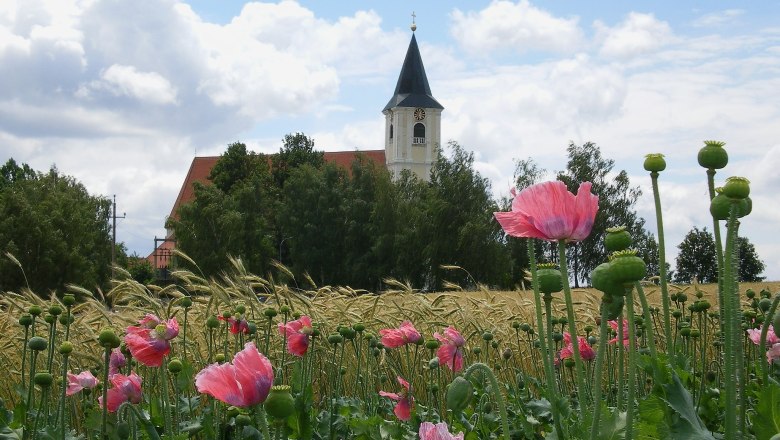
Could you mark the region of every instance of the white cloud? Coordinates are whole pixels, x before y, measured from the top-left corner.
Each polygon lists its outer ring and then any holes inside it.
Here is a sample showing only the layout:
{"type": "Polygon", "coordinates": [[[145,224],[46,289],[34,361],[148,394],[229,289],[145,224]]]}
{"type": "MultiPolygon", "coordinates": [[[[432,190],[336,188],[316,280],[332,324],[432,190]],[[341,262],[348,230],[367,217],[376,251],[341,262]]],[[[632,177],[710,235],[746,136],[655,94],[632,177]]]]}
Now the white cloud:
{"type": "Polygon", "coordinates": [[[745,12],[743,9],[728,9],[706,14],[693,21],[692,25],[695,27],[707,27],[720,26],[734,20],[738,17],[742,16],[745,12]]]}
{"type": "Polygon", "coordinates": [[[133,66],[128,66],[113,64],[102,72],[100,81],[94,81],[88,86],[77,91],[77,95],[88,97],[91,90],[105,90],[116,96],[125,96],[134,98],[154,104],[175,104],[177,92],[168,79],[155,72],[140,72],[133,66]]]}
{"type": "Polygon", "coordinates": [[[622,23],[612,28],[597,20],[594,24],[597,32],[596,41],[601,44],[600,52],[601,56],[622,58],[633,57],[654,51],[673,40],[672,31],[668,23],[657,19],[653,14],[647,14],[631,12],[622,23]]]}
{"type": "Polygon", "coordinates": [[[452,24],[451,32],[454,38],[469,52],[477,54],[498,49],[509,49],[516,52],[538,51],[543,50],[570,53],[581,45],[582,33],[578,26],[578,18],[559,18],[531,4],[526,0],[516,2],[495,0],[487,7],[477,12],[470,11],[465,13],[456,8],[451,14],[452,24]]]}

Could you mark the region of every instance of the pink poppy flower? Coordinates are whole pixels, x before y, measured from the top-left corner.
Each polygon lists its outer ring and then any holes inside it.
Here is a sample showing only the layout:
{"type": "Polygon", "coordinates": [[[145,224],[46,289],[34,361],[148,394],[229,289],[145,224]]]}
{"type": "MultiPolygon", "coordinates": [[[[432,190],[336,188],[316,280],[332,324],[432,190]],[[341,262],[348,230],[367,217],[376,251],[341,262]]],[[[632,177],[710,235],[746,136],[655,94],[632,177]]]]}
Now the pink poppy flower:
{"type": "Polygon", "coordinates": [[[437,355],[440,364],[446,365],[454,372],[458,372],[462,370],[463,366],[463,347],[466,341],[454,327],[451,326],[444,330],[444,336],[438,333],[434,333],[434,337],[442,343],[437,351],[437,355]]]}
{"type": "Polygon", "coordinates": [[[442,422],[435,425],[430,422],[424,422],[420,425],[419,434],[420,440],[464,440],[464,433],[462,432],[456,435],[451,434],[446,423],[442,422]]]}
{"type": "MultiPolygon", "coordinates": [[[[626,347],[630,346],[629,334],[628,321],[623,318],[622,338],[623,337],[622,343],[626,347]]],[[[608,341],[611,345],[617,342],[620,335],[618,331],[618,324],[616,320],[611,320],[607,322],[611,328],[616,332],[616,337],[608,341]]]]}
{"type": "Polygon", "coordinates": [[[236,355],[231,363],[221,364],[211,364],[196,374],[195,383],[197,390],[201,393],[207,394],[229,405],[241,407],[249,407],[263,402],[267,397],[273,382],[273,368],[269,360],[259,352],[253,342],[245,343],[245,348],[236,355]]]}
{"type": "Polygon", "coordinates": [[[68,382],[66,392],[66,396],[70,396],[79,392],[84,389],[93,389],[99,382],[91,372],[87,370],[82,372],[77,375],[70,372],[67,373],[68,382]]]}
{"type": "MultiPolygon", "coordinates": [[[[766,345],[771,347],[773,345],[780,342],[780,340],[774,331],[773,325],[770,324],[769,327],[766,340],[766,345]]],[[[759,329],[748,329],[747,331],[749,338],[754,344],[759,345],[761,337],[762,327],[757,328],[759,329]]]]}
{"type": "Polygon", "coordinates": [[[114,348],[110,354],[109,369],[109,378],[115,374],[119,373],[121,368],[124,368],[127,364],[126,358],[119,348],[114,348]]]}
{"type": "Polygon", "coordinates": [[[279,333],[287,336],[287,347],[289,352],[296,356],[304,356],[308,348],[310,337],[313,331],[312,323],[309,316],[304,315],[297,320],[287,322],[287,324],[279,323],[278,326],[279,333]]]}
{"type": "MultiPolygon", "coordinates": [[[[589,361],[595,359],[595,352],[584,337],[578,336],[577,340],[578,342],[580,355],[581,359],[589,361]]],[[[564,332],[564,342],[566,345],[559,351],[558,356],[559,359],[564,359],[573,357],[574,349],[570,334],[568,332],[564,332]]],[[[557,358],[555,362],[559,362],[557,358]]]]}
{"type": "Polygon", "coordinates": [[[411,409],[413,398],[410,394],[410,384],[398,375],[397,379],[399,383],[403,388],[399,394],[382,391],[378,391],[381,396],[390,398],[398,402],[394,408],[394,412],[398,419],[404,421],[410,420],[411,416],[411,409]]]}
{"type": "Polygon", "coordinates": [[[775,362],[780,362],[780,342],[773,344],[771,348],[766,352],[767,359],[770,364],[774,361],[775,362]]]}
{"type": "Polygon", "coordinates": [[[217,319],[228,322],[230,325],[229,331],[233,334],[240,334],[238,333],[249,334],[249,329],[248,323],[244,318],[236,319],[232,317],[226,318],[220,315],[217,319]]]}
{"type": "MultiPolygon", "coordinates": [[[[107,407],[109,412],[116,412],[122,403],[127,402],[137,404],[141,402],[142,398],[142,391],[141,386],[142,380],[134,371],[128,376],[121,374],[116,374],[109,379],[113,387],[107,391],[107,407]]],[[[98,400],[102,409],[102,396],[98,400]]]]}
{"type": "Polygon", "coordinates": [[[576,196],[569,192],[565,184],[560,181],[538,183],[529,187],[518,193],[513,189],[512,212],[495,212],[494,216],[507,234],[515,237],[536,238],[551,241],[564,240],[571,242],[584,240],[590,234],[598,208],[598,197],[590,193],[592,184],[584,181],[580,186],[576,196]]]}
{"type": "Polygon", "coordinates": [[[140,321],[141,327],[133,326],[128,327],[125,342],[132,356],[144,365],[154,367],[158,367],[162,365],[163,358],[170,352],[170,340],[177,336],[179,331],[179,327],[175,318],[165,321],[161,320],[153,315],[148,315],[140,321]],[[154,321],[159,322],[153,327],[149,327],[154,321]]]}
{"type": "Polygon", "coordinates": [[[396,329],[384,329],[378,330],[381,336],[381,342],[385,348],[397,348],[412,343],[416,343],[421,339],[421,334],[418,332],[410,321],[405,321],[396,329]]]}

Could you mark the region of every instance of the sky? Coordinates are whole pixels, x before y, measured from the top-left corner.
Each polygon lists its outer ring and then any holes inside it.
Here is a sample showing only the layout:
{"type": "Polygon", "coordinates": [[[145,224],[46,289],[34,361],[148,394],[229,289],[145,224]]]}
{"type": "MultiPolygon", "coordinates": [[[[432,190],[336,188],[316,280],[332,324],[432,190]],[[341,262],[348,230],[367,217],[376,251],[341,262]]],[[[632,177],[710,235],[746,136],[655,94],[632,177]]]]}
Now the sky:
{"type": "Polygon", "coordinates": [[[696,162],[696,154],[708,139],[725,141],[730,164],[715,176],[719,185],[729,176],[745,176],[752,182],[753,213],[742,220],[740,232],[754,243],[770,280],[780,280],[780,203],[780,103],[780,2],[666,1],[651,2],[412,1],[369,0],[250,2],[227,0],[0,0],[0,162],[11,158],[44,172],[52,166],[82,182],[91,194],[118,198],[117,238],[134,254],[149,255],[155,237],[165,236],[164,224],[194,156],[222,154],[229,143],[240,141],[256,152],[276,153],[285,134],[300,131],[314,138],[317,149],[326,151],[383,149],[384,121],[381,111],[391,96],[412,34],[409,28],[414,11],[420,48],[433,95],[445,108],[442,117],[442,142],[453,140],[474,153],[476,169],[491,181],[495,196],[507,196],[512,185],[515,160],[533,158],[551,176],[565,168],[568,143],[594,142],[644,192],[636,207],[652,232],[656,229],[650,177],[642,168],[645,153],[663,153],[669,165],[659,178],[668,259],[673,267],[677,246],[694,226],[711,230],[705,172],[696,162]]]}

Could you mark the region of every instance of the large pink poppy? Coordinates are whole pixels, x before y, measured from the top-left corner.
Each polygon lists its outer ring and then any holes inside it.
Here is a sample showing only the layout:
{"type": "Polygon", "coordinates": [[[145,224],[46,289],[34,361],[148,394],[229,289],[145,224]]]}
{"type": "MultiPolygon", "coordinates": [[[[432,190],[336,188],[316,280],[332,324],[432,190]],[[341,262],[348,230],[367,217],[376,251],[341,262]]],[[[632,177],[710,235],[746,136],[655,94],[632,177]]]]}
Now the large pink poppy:
{"type": "Polygon", "coordinates": [[[530,186],[518,193],[513,189],[512,212],[494,212],[495,217],[507,234],[515,237],[536,238],[551,241],[565,240],[571,242],[584,240],[590,234],[598,208],[598,197],[590,193],[592,184],[586,181],[580,185],[576,196],[569,192],[565,184],[560,181],[551,181],[530,186]]]}
{"type": "Polygon", "coordinates": [[[464,440],[464,433],[462,432],[456,435],[451,434],[446,423],[442,422],[434,425],[432,422],[424,422],[420,425],[419,434],[420,440],[464,440]]]}
{"type": "MultiPolygon", "coordinates": [[[[577,338],[579,349],[581,359],[588,361],[595,359],[595,352],[584,337],[578,336],[577,338]]],[[[565,346],[559,351],[559,358],[562,359],[573,357],[574,349],[570,334],[568,332],[564,332],[564,342],[565,346]]]]}
{"type": "Polygon", "coordinates": [[[280,334],[287,336],[287,347],[289,352],[296,356],[303,356],[308,349],[310,337],[313,331],[312,323],[309,316],[304,315],[297,320],[287,322],[287,324],[279,323],[278,328],[280,334]]]}
{"type": "Polygon", "coordinates": [[[240,334],[238,333],[249,334],[249,326],[247,320],[242,318],[238,319],[232,317],[226,318],[220,315],[217,319],[228,322],[230,326],[229,331],[233,334],[240,334]]]}
{"type": "Polygon", "coordinates": [[[121,368],[124,368],[127,364],[126,358],[119,348],[114,348],[110,354],[109,369],[109,377],[120,372],[121,368]]]}
{"type": "Polygon", "coordinates": [[[463,367],[463,347],[466,341],[454,327],[451,326],[444,330],[444,335],[439,334],[438,332],[434,333],[434,337],[442,343],[437,351],[437,355],[440,364],[448,366],[454,372],[459,372],[463,367]]]}
{"type": "MultiPolygon", "coordinates": [[[[774,331],[773,325],[770,324],[767,334],[766,342],[766,346],[770,347],[777,343],[780,343],[780,339],[774,331]]],[[[763,327],[760,327],[756,329],[748,329],[747,331],[749,338],[754,344],[759,345],[762,331],[763,327]]]]}
{"type": "Polygon", "coordinates": [[[410,384],[398,375],[397,379],[402,388],[401,393],[393,393],[382,391],[378,391],[381,396],[390,398],[398,402],[394,408],[394,412],[398,419],[404,421],[410,420],[411,416],[411,408],[413,400],[412,396],[410,394],[410,384]]]}
{"type": "Polygon", "coordinates": [[[273,382],[273,368],[269,360],[259,352],[253,342],[248,342],[242,351],[236,354],[232,363],[209,365],[197,374],[195,380],[196,389],[201,393],[208,394],[229,405],[241,407],[249,407],[263,402],[267,397],[273,382]]]}
{"type": "Polygon", "coordinates": [[[93,389],[99,382],[98,380],[88,369],[78,374],[74,374],[69,372],[67,374],[68,382],[66,390],[66,396],[70,396],[79,392],[84,389],[93,389]]]}
{"type": "Polygon", "coordinates": [[[132,356],[145,366],[158,367],[162,365],[163,359],[170,351],[170,340],[177,336],[179,331],[179,327],[175,318],[166,321],[148,313],[146,317],[139,321],[140,326],[128,326],[125,338],[125,342],[132,356]]]}
{"type": "Polygon", "coordinates": [[[418,332],[410,321],[405,321],[396,329],[382,329],[378,331],[381,336],[381,342],[385,348],[397,348],[412,343],[416,343],[421,339],[421,334],[418,332]]]}
{"type": "MultiPolygon", "coordinates": [[[[113,387],[107,391],[107,407],[109,412],[116,412],[122,403],[127,402],[137,404],[141,402],[142,398],[142,391],[141,387],[142,379],[134,371],[128,376],[121,374],[116,374],[109,379],[113,387]]],[[[97,400],[102,408],[102,396],[97,400]]]]}

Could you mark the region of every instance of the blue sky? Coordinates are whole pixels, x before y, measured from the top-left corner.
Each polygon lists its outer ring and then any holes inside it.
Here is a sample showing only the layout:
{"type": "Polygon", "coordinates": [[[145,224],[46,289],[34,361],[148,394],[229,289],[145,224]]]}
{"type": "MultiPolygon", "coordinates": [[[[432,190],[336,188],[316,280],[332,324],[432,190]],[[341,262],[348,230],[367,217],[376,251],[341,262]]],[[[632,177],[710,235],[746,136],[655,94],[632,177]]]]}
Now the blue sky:
{"type": "Polygon", "coordinates": [[[93,194],[117,195],[120,210],[128,215],[118,226],[118,238],[141,256],[150,253],[154,236],[164,236],[163,225],[194,155],[219,155],[229,142],[242,141],[255,151],[275,152],[286,133],[300,131],[312,136],[321,150],[381,149],[384,125],[381,111],[392,93],[410,37],[411,11],[416,12],[417,36],[434,96],[445,108],[442,121],[443,141],[455,140],[475,154],[477,170],[491,180],[496,196],[507,195],[512,182],[513,160],[531,157],[550,172],[564,168],[567,143],[593,141],[646,193],[636,208],[654,230],[652,199],[647,175],[641,168],[644,153],[664,152],[670,165],[661,178],[668,256],[673,261],[677,245],[693,226],[709,226],[704,173],[694,159],[705,138],[725,140],[732,161],[718,176],[743,175],[753,181],[754,211],[740,229],[756,244],[770,279],[780,279],[780,208],[775,201],[780,182],[780,107],[780,5],[776,2],[699,2],[361,1],[294,1],[276,2],[140,0],[129,2],[98,0],[5,0],[0,7],[0,162],[12,157],[43,171],[52,165],[82,181],[93,194]]]}

